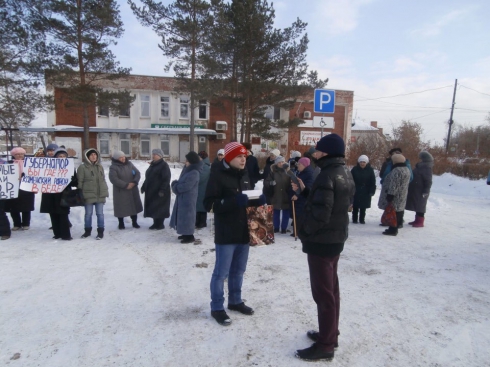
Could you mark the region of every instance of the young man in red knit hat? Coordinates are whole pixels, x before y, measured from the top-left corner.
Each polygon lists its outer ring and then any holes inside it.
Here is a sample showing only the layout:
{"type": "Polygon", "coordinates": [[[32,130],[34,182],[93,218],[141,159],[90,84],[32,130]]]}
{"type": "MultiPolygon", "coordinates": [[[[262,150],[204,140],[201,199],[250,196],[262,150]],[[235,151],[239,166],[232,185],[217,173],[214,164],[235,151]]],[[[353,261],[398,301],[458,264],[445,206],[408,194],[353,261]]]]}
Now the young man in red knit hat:
{"type": "Polygon", "coordinates": [[[245,167],[247,154],[247,149],[242,145],[236,142],[226,144],[224,151],[224,158],[217,167],[216,171],[211,174],[206,190],[204,201],[206,211],[214,211],[215,231],[215,247],[216,261],[210,285],[211,297],[211,316],[221,325],[227,326],[231,324],[231,320],[224,309],[224,281],[228,277],[228,309],[236,311],[246,315],[252,315],[255,310],[245,305],[241,297],[242,282],[248,259],[250,238],[248,228],[246,206],[263,205],[266,201],[262,195],[260,199],[249,201],[248,196],[242,192],[251,189],[250,181],[245,167]]]}

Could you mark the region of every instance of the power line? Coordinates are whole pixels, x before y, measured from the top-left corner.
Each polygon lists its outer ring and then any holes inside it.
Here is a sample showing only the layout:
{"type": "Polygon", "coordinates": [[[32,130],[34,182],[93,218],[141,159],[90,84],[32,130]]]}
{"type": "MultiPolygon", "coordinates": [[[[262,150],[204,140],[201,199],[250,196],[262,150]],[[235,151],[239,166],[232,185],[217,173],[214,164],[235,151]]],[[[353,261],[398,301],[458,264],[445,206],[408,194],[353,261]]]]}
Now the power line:
{"type": "Polygon", "coordinates": [[[387,98],[392,98],[396,97],[409,95],[423,93],[430,91],[444,89],[444,88],[453,87],[451,85],[447,86],[441,87],[436,88],[423,90],[421,91],[413,92],[402,94],[395,95],[391,96],[380,97],[374,98],[370,98],[363,97],[361,98],[367,98],[363,100],[359,100],[356,102],[361,102],[369,100],[377,100],[387,98]]]}
{"type": "Polygon", "coordinates": [[[490,96],[490,94],[484,93],[471,88],[465,86],[460,84],[460,87],[462,87],[473,91],[479,93],[483,95],[490,96]]]}

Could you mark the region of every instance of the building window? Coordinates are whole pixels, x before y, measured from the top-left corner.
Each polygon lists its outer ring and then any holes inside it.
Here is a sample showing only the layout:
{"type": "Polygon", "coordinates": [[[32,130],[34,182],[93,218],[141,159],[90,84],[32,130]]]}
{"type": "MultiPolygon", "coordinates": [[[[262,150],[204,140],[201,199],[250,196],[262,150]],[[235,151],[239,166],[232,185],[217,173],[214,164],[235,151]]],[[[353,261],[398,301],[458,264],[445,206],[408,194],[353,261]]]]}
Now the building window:
{"type": "Polygon", "coordinates": [[[161,113],[161,117],[169,117],[170,98],[161,96],[160,98],[161,104],[161,109],[160,107],[161,113]]]}
{"type": "Polygon", "coordinates": [[[199,103],[199,109],[198,118],[201,119],[207,119],[207,101],[205,100],[200,100],[199,103]]]}
{"type": "Polygon", "coordinates": [[[185,119],[189,118],[189,99],[185,97],[181,98],[180,99],[180,118],[185,118],[185,119]]]}
{"type": "Polygon", "coordinates": [[[99,146],[99,150],[101,155],[109,155],[110,153],[110,138],[108,133],[100,133],[99,135],[98,133],[99,146]]]}
{"type": "Polygon", "coordinates": [[[130,134],[119,134],[120,142],[120,149],[124,154],[128,156],[130,155],[130,151],[131,141],[130,134]]]}
{"type": "Polygon", "coordinates": [[[98,108],[98,114],[99,116],[103,116],[108,117],[109,115],[109,107],[106,105],[99,105],[98,108]]]}
{"type": "Polygon", "coordinates": [[[141,109],[141,117],[150,117],[150,95],[140,95],[141,109]]]}
{"type": "Polygon", "coordinates": [[[140,152],[142,156],[149,156],[150,154],[150,135],[148,134],[141,134],[140,136],[140,140],[141,148],[140,152]]]}
{"type": "Polygon", "coordinates": [[[268,106],[265,112],[265,113],[264,117],[268,119],[275,120],[279,120],[280,118],[280,107],[268,106]]]}
{"type": "Polygon", "coordinates": [[[126,103],[121,103],[119,106],[119,116],[124,117],[130,117],[130,105],[126,103]]]}
{"type": "Polygon", "coordinates": [[[166,157],[170,155],[169,152],[169,135],[161,135],[161,149],[166,157]]]}

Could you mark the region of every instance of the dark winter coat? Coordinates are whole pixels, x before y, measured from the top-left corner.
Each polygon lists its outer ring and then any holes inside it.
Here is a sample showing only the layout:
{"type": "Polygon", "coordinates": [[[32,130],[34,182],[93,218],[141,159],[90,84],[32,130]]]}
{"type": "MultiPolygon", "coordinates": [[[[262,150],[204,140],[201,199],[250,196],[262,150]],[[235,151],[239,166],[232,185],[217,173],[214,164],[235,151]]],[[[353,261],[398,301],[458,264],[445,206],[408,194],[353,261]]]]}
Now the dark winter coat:
{"type": "Polygon", "coordinates": [[[271,166],[274,164],[274,160],[272,160],[269,158],[267,158],[266,161],[262,176],[262,177],[264,180],[268,178],[270,174],[271,170],[271,166]]]}
{"type": "Polygon", "coordinates": [[[413,172],[413,181],[409,184],[408,191],[407,200],[405,208],[407,210],[413,211],[421,213],[425,213],[427,204],[428,198],[432,184],[432,176],[433,162],[418,162],[413,172]],[[424,198],[423,194],[426,194],[426,197],[424,198]]]}
{"type": "MultiPolygon", "coordinates": [[[[21,190],[19,188],[18,197],[14,199],[4,200],[4,204],[5,206],[4,211],[7,212],[17,212],[17,213],[33,211],[35,202],[35,193],[21,190]]],[[[23,161],[9,161],[9,163],[18,163],[23,166],[23,161]]]]}
{"type": "Polygon", "coordinates": [[[64,192],[73,188],[78,188],[78,182],[76,172],[71,181],[64,190],[60,193],[42,193],[40,209],[40,213],[63,214],[70,214],[70,207],[61,207],[61,199],[64,192]]]}
{"type": "MultiPolygon", "coordinates": [[[[228,165],[224,160],[223,163],[216,172],[211,174],[207,187],[204,202],[207,212],[213,211],[215,224],[215,244],[223,245],[230,244],[249,244],[250,240],[248,227],[246,207],[239,207],[236,201],[236,195],[251,189],[247,171],[245,169],[239,170],[228,165]]],[[[248,202],[249,207],[254,204],[252,200],[248,202]]]]}
{"type": "Polygon", "coordinates": [[[170,215],[170,205],[171,199],[170,184],[171,174],[169,166],[163,159],[158,159],[160,160],[150,162],[150,166],[145,173],[145,180],[141,188],[141,192],[145,193],[144,206],[144,217],[148,217],[156,219],[168,218],[170,215]]]}
{"type": "Polygon", "coordinates": [[[5,205],[7,200],[0,200],[0,236],[11,236],[11,231],[10,222],[6,214],[5,213],[5,205]]]}
{"type": "Polygon", "coordinates": [[[216,157],[211,165],[211,171],[210,169],[211,173],[212,173],[218,170],[221,165],[222,165],[222,161],[221,161],[216,157]]]}
{"type": "Polygon", "coordinates": [[[100,162],[100,154],[95,148],[89,148],[83,152],[83,163],[79,166],[77,172],[78,184],[78,188],[82,190],[84,197],[85,204],[101,203],[105,203],[106,199],[109,195],[108,187],[105,178],[104,170],[100,162]],[[97,160],[95,163],[91,163],[87,157],[94,152],[97,154],[97,160]]]}
{"type": "Polygon", "coordinates": [[[196,206],[196,212],[206,212],[204,205],[204,199],[207,185],[211,171],[211,167],[209,159],[207,157],[201,161],[203,162],[201,173],[200,171],[199,183],[198,194],[196,206]]]}
{"type": "Polygon", "coordinates": [[[247,156],[246,161],[246,170],[247,168],[249,179],[250,177],[251,188],[254,189],[257,182],[261,179],[261,175],[260,172],[257,158],[250,154],[250,155],[247,156]]]}
{"type": "MultiPolygon", "coordinates": [[[[297,173],[297,177],[302,180],[306,188],[311,189],[314,181],[313,176],[313,168],[310,164],[302,171],[297,173]]],[[[304,208],[307,200],[305,196],[299,195],[297,199],[294,204],[295,214],[296,219],[297,223],[297,228],[298,228],[304,213],[304,208]]]]}
{"type": "Polygon", "coordinates": [[[304,217],[300,225],[299,234],[303,247],[303,252],[320,256],[337,256],[343,251],[344,243],[348,237],[348,229],[349,219],[348,212],[355,189],[355,185],[351,173],[345,165],[345,157],[325,156],[316,161],[321,171],[309,191],[306,187],[301,193],[308,198],[304,210],[304,217]]]}
{"type": "Polygon", "coordinates": [[[366,166],[363,170],[359,164],[352,168],[351,172],[355,183],[356,189],[353,204],[354,208],[366,209],[371,207],[371,197],[375,194],[376,190],[376,181],[375,174],[373,169],[368,162],[366,166]]]}
{"type": "Polygon", "coordinates": [[[198,162],[200,163],[191,164],[184,168],[179,179],[172,182],[171,186],[172,192],[177,196],[174,204],[170,221],[170,227],[176,229],[177,233],[183,235],[191,235],[194,233],[196,220],[196,205],[198,193],[200,173],[202,171],[203,161],[198,162]]]}
{"type": "Polygon", "coordinates": [[[399,163],[394,165],[392,169],[385,178],[381,190],[378,203],[378,207],[383,210],[387,207],[388,204],[387,195],[394,195],[393,203],[394,207],[397,212],[403,211],[405,208],[410,178],[410,169],[403,163],[399,163]]]}
{"type": "MultiPolygon", "coordinates": [[[[391,159],[391,158],[386,160],[386,161],[383,165],[380,172],[380,183],[383,184],[384,180],[389,173],[390,173],[393,168],[393,163],[391,159]]],[[[407,158],[404,164],[408,167],[410,174],[410,183],[413,179],[413,174],[410,162],[407,158]]]]}
{"type": "Polygon", "coordinates": [[[291,186],[291,179],[287,172],[289,171],[289,167],[286,169],[278,167],[276,164],[272,164],[269,176],[264,180],[264,184],[265,192],[273,192],[273,195],[270,196],[270,200],[271,204],[275,210],[289,210],[290,208],[291,198],[293,194],[291,186]],[[270,185],[274,180],[276,185],[270,185]]]}
{"type": "Polygon", "coordinates": [[[123,163],[118,160],[112,159],[112,163],[109,169],[109,179],[113,186],[113,194],[114,216],[120,218],[135,215],[143,211],[143,207],[138,186],[141,176],[139,171],[128,159],[123,163]],[[135,183],[135,186],[129,190],[127,188],[129,183],[135,183]]]}

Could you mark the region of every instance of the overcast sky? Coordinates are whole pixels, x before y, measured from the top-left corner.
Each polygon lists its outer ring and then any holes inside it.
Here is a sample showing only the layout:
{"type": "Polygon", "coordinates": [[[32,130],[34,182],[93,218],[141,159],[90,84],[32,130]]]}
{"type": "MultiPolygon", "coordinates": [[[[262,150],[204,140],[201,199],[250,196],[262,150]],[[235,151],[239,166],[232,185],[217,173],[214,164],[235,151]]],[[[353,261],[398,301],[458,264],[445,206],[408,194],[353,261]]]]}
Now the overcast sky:
{"type": "MultiPolygon", "coordinates": [[[[321,78],[329,78],[328,88],[355,91],[354,115],[367,122],[375,121],[388,132],[403,119],[419,122],[424,130],[424,139],[441,143],[446,136],[455,79],[459,79],[453,120],[458,124],[472,126],[487,124],[486,119],[490,111],[490,0],[415,0],[409,1],[387,0],[311,0],[300,2],[293,0],[273,1],[276,12],[276,28],[284,28],[292,24],[297,17],[308,23],[307,31],[309,39],[308,60],[310,69],[318,71],[321,78]]],[[[126,32],[113,49],[122,66],[131,67],[134,74],[164,76],[165,61],[158,46],[160,40],[151,29],[140,26],[125,1],[119,1],[126,32]]]]}

